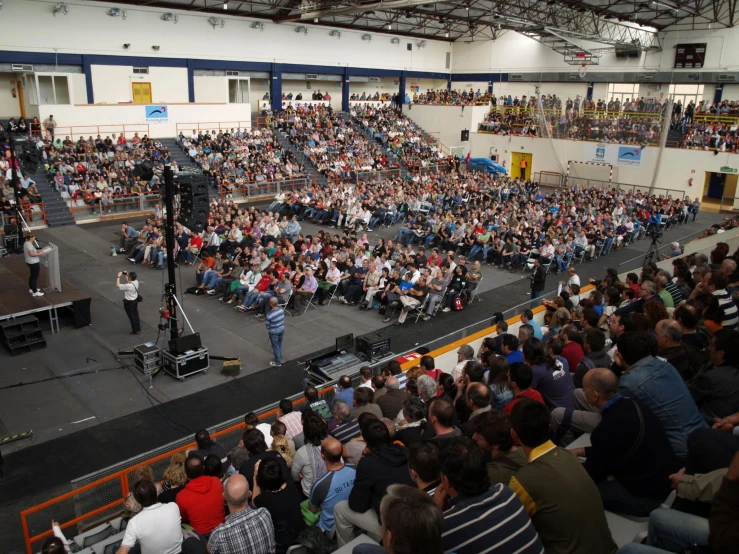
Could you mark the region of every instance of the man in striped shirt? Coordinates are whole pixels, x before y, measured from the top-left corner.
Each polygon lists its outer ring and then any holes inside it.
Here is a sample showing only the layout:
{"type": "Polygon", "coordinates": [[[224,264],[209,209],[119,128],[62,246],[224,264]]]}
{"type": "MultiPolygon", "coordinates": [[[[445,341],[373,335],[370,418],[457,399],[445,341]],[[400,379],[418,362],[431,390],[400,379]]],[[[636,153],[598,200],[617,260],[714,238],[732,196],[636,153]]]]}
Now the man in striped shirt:
{"type": "Polygon", "coordinates": [[[274,361],[269,363],[271,366],[278,367],[282,366],[282,343],[284,332],[284,310],[278,306],[279,302],[278,297],[272,297],[269,301],[270,310],[266,316],[266,326],[268,333],[274,356],[274,361]]]}
{"type": "Polygon", "coordinates": [[[441,483],[434,492],[434,501],[443,511],[442,550],[459,554],[478,554],[482,552],[515,552],[521,554],[543,554],[544,549],[530,518],[516,494],[507,486],[500,484],[491,487],[488,479],[484,452],[470,438],[460,438],[442,447],[439,456],[441,483]]]}
{"type": "Polygon", "coordinates": [[[335,399],[333,405],[332,412],[335,419],[334,421],[338,423],[334,428],[330,430],[330,434],[342,444],[346,444],[352,439],[361,435],[358,419],[352,417],[351,412],[351,408],[346,402],[341,399],[335,399]]]}
{"type": "Polygon", "coordinates": [[[702,288],[703,292],[709,292],[717,298],[720,306],[724,311],[722,326],[725,329],[735,329],[739,323],[739,314],[736,304],[726,288],[728,285],[728,278],[724,272],[720,270],[712,270],[705,274],[703,279],[702,288]]]}

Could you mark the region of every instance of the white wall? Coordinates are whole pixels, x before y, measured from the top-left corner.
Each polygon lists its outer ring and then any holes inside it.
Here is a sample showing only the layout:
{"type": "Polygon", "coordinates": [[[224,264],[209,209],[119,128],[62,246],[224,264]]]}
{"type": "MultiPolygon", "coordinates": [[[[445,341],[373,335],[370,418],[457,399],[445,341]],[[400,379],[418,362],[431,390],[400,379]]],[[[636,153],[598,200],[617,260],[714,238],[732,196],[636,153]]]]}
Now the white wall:
{"type": "Polygon", "coordinates": [[[213,28],[207,21],[211,14],[101,3],[66,0],[69,10],[68,15],[51,16],[56,0],[4,0],[2,12],[4,22],[2,50],[46,52],[212,59],[224,59],[281,63],[445,71],[446,53],[452,51],[451,43],[428,39],[426,48],[416,48],[418,40],[401,37],[398,45],[391,44],[392,34],[374,35],[371,42],[361,40],[363,31],[342,30],[341,39],[329,36],[330,28],[308,25],[308,35],[297,34],[294,29],[303,22],[276,24],[265,22],[264,32],[249,28],[254,20],[219,13],[225,20],[224,27],[213,28]],[[112,6],[127,10],[127,19],[108,17],[107,12],[112,6]],[[178,23],[161,21],[163,11],[172,11],[180,17],[178,23]],[[30,29],[48,29],[53,27],[66,30],[58,33],[28,31],[30,29]],[[414,44],[412,51],[405,50],[408,42],[414,44]],[[152,51],[152,45],[160,46],[159,51],[152,51]],[[127,50],[121,46],[125,43],[131,44],[127,50]]]}
{"type": "MultiPolygon", "coordinates": [[[[41,105],[39,109],[41,121],[52,114],[58,123],[57,136],[73,134],[75,139],[81,134],[86,137],[97,134],[97,126],[101,126],[100,134],[104,136],[113,133],[119,133],[123,125],[131,125],[126,131],[130,137],[137,130],[142,137],[146,130],[145,105],[41,105]]],[[[168,106],[170,120],[166,123],[150,123],[148,129],[149,137],[175,137],[178,129],[189,132],[199,123],[207,124],[203,128],[213,129],[218,122],[224,127],[249,127],[251,120],[251,104],[177,104],[168,106]]]]}
{"type": "Polygon", "coordinates": [[[505,95],[509,95],[520,98],[525,95],[529,98],[535,94],[535,87],[540,86],[540,95],[547,95],[552,94],[563,99],[563,103],[569,98],[575,99],[578,94],[584,99],[587,95],[588,84],[586,82],[570,83],[548,83],[550,82],[538,83],[504,82],[493,84],[493,92],[496,96],[505,95]]]}
{"type": "Polygon", "coordinates": [[[20,115],[20,105],[18,95],[18,87],[17,82],[20,78],[12,73],[0,73],[0,118],[5,118],[14,117],[17,119],[20,115]],[[17,94],[14,98],[11,92],[14,88],[17,94]]]}
{"type": "MultiPolygon", "coordinates": [[[[532,153],[531,172],[552,171],[559,173],[566,171],[568,160],[582,160],[585,154],[585,144],[593,145],[582,141],[554,140],[495,135],[471,132],[470,137],[471,153],[473,157],[488,157],[492,151],[498,154],[500,162],[504,161],[507,168],[511,168],[512,152],[532,153]]],[[[722,166],[738,167],[739,159],[736,154],[722,153],[718,155],[704,151],[666,148],[662,156],[656,187],[683,191],[690,197],[702,195],[705,172],[719,172],[722,166]],[[694,179],[694,185],[689,187],[688,182],[690,178],[694,179]]],[[[613,182],[650,186],[657,164],[657,148],[649,147],[643,151],[641,167],[613,167],[613,182]]]]}
{"type": "Polygon", "coordinates": [[[194,98],[196,103],[227,103],[229,98],[228,91],[228,85],[227,78],[223,76],[194,76],[193,80],[194,86],[194,98]]]}
{"type": "Polygon", "coordinates": [[[92,65],[91,70],[95,104],[107,104],[128,103],[133,101],[132,84],[136,82],[151,82],[152,98],[152,103],[186,103],[189,99],[188,92],[187,69],[183,68],[160,67],[150,66],[148,74],[134,74],[132,66],[116,66],[92,65]]]}
{"type": "Polygon", "coordinates": [[[462,129],[467,129],[471,132],[477,129],[479,123],[489,111],[488,106],[467,106],[464,110],[459,106],[413,105],[410,110],[408,105],[403,105],[403,113],[427,132],[433,134],[448,148],[470,144],[461,142],[460,138],[462,129]]]}

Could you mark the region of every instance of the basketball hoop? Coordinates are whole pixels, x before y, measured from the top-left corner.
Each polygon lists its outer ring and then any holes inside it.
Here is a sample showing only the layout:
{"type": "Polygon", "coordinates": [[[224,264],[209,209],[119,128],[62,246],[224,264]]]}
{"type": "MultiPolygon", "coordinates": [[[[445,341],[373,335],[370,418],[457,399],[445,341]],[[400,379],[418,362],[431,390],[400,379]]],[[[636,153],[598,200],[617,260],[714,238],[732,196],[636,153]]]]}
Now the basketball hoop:
{"type": "Polygon", "coordinates": [[[580,67],[578,69],[578,73],[581,79],[583,79],[585,76],[587,72],[587,65],[586,63],[582,63],[580,67]]]}

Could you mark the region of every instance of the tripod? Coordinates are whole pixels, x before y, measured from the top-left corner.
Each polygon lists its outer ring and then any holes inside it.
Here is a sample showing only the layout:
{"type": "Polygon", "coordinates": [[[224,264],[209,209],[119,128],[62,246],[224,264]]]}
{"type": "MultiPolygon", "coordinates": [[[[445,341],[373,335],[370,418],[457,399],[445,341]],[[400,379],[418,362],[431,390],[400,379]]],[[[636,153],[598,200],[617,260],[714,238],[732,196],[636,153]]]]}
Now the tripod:
{"type": "Polygon", "coordinates": [[[645,256],[643,265],[647,265],[653,262],[659,262],[659,249],[661,246],[661,241],[658,239],[660,238],[657,234],[653,234],[651,243],[649,248],[645,256]]]}

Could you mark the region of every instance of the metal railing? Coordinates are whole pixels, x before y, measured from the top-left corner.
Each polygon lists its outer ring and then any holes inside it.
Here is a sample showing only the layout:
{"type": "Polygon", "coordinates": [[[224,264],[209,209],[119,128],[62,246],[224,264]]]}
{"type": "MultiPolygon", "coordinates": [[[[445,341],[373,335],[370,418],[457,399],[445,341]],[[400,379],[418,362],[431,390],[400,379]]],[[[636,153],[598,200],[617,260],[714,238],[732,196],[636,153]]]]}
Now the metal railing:
{"type": "Polygon", "coordinates": [[[67,202],[71,214],[75,221],[98,221],[104,216],[119,213],[130,213],[149,212],[153,211],[156,205],[161,202],[161,196],[157,194],[155,195],[146,195],[116,196],[111,197],[107,205],[96,199],[91,205],[80,199],[76,200],[69,198],[67,202]]]}
{"type": "Polygon", "coordinates": [[[238,121],[216,122],[205,122],[179,123],[175,125],[177,136],[181,133],[186,136],[195,131],[213,131],[250,130],[254,127],[261,127],[269,124],[269,116],[259,116],[253,121],[238,121]]]}
{"type": "Polygon", "coordinates": [[[150,126],[147,124],[109,124],[107,125],[90,125],[68,126],[59,126],[55,128],[54,142],[61,141],[68,137],[73,141],[82,138],[96,137],[99,135],[104,138],[114,134],[123,134],[129,142],[136,132],[141,137],[148,136],[150,132],[150,126]]]}
{"type": "Polygon", "coordinates": [[[222,186],[220,190],[220,197],[231,195],[233,200],[237,202],[248,202],[260,198],[274,196],[283,192],[289,192],[298,191],[307,187],[309,183],[315,184],[315,176],[308,176],[304,177],[275,181],[257,181],[247,183],[243,186],[230,189],[222,186]]]}
{"type": "Polygon", "coordinates": [[[685,198],[686,194],[684,190],[660,188],[656,187],[652,188],[649,186],[614,182],[594,179],[566,176],[565,179],[565,186],[572,187],[586,188],[611,189],[617,189],[625,192],[634,194],[640,192],[645,195],[671,197],[681,200],[685,198]]]}

